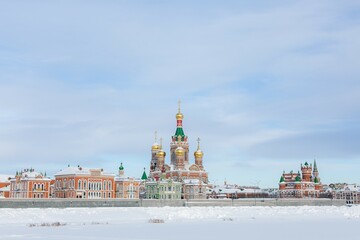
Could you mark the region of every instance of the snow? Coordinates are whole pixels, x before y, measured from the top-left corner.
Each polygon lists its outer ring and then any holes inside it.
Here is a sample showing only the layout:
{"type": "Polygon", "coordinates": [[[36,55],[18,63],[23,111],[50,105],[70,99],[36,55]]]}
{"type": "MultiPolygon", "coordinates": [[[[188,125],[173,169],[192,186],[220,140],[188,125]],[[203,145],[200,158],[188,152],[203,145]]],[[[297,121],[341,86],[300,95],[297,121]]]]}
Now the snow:
{"type": "Polygon", "coordinates": [[[97,171],[101,172],[101,176],[114,176],[115,178],[115,174],[110,173],[106,173],[102,171],[102,169],[98,168],[100,169],[95,168],[93,169],[81,167],[74,167],[70,166],[54,174],[54,176],[71,175],[91,175],[91,171],[97,171]]]}
{"type": "Polygon", "coordinates": [[[339,239],[356,238],[360,221],[360,206],[344,207],[313,207],[305,206],[303,207],[195,207],[189,208],[185,207],[173,208],[169,207],[157,208],[78,208],[56,209],[0,209],[0,239],[130,239],[155,239],[159,240],[172,239],[224,239],[231,238],[242,239],[246,238],[253,239],[270,239],[289,238],[296,240],[307,238],[332,240],[339,239]]]}
{"type": "Polygon", "coordinates": [[[4,175],[0,174],[0,182],[9,182],[9,178],[14,178],[14,175],[4,175]]]}

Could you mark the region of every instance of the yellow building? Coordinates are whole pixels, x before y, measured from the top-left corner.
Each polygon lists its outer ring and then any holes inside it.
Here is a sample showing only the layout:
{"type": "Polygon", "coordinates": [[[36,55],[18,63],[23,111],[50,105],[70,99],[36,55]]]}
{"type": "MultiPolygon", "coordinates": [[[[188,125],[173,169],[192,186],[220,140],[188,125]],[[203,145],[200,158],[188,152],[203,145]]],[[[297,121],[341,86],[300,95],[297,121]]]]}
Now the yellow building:
{"type": "Polygon", "coordinates": [[[139,193],[140,185],[141,181],[132,177],[126,177],[124,173],[124,168],[122,164],[122,162],[119,168],[119,175],[115,177],[115,181],[116,191],[115,189],[116,198],[125,199],[138,199],[139,197],[139,193]]]}

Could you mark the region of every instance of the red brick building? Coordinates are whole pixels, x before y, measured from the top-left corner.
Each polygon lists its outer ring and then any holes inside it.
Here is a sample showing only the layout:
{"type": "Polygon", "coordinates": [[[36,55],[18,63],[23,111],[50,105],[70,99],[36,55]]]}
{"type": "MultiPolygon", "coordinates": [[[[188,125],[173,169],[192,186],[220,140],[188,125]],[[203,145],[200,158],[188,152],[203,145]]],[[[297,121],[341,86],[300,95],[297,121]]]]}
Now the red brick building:
{"type": "Polygon", "coordinates": [[[104,172],[103,169],[98,168],[94,169],[84,168],[79,166],[75,167],[68,166],[68,167],[62,170],[55,174],[54,193],[54,198],[115,198],[115,181],[114,183],[115,174],[107,173],[104,172]]]}
{"type": "Polygon", "coordinates": [[[301,172],[295,173],[292,170],[288,173],[283,173],[280,179],[279,186],[279,198],[295,198],[312,197],[316,197],[314,198],[320,197],[320,193],[324,191],[323,190],[322,184],[320,180],[319,173],[317,167],[315,159],[314,162],[314,167],[306,162],[303,166],[301,163],[301,172]]]}
{"type": "Polygon", "coordinates": [[[15,177],[10,180],[10,198],[49,198],[50,194],[50,182],[51,182],[50,178],[46,177],[46,172],[45,174],[36,172],[34,169],[30,168],[16,173],[15,177]]]}

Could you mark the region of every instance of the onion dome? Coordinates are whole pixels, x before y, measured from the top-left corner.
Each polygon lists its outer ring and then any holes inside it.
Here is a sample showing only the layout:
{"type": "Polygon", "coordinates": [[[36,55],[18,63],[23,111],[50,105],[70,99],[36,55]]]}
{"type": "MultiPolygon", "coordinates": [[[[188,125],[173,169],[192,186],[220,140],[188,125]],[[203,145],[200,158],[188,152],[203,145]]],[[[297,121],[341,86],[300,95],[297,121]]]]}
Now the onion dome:
{"type": "Polygon", "coordinates": [[[203,157],[203,153],[199,148],[198,150],[194,152],[195,159],[196,158],[202,158],[203,157]]]}
{"type": "Polygon", "coordinates": [[[166,153],[161,149],[160,151],[155,154],[159,157],[165,157],[166,155],[166,153]]]}
{"type": "Polygon", "coordinates": [[[201,149],[200,148],[200,138],[197,139],[198,142],[197,151],[194,152],[195,159],[196,158],[202,158],[203,157],[203,153],[201,149]]]}
{"type": "Polygon", "coordinates": [[[156,142],[152,145],[152,150],[159,150],[160,149],[160,145],[156,142]]]}
{"type": "Polygon", "coordinates": [[[161,145],[157,142],[157,132],[156,130],[154,134],[155,136],[154,142],[152,146],[152,151],[156,151],[161,149],[161,145]]]}
{"type": "Polygon", "coordinates": [[[179,148],[176,148],[175,152],[176,156],[184,156],[184,149],[181,147],[177,147],[179,148]]]}
{"type": "Polygon", "coordinates": [[[180,112],[179,111],[176,115],[176,119],[178,120],[182,120],[183,118],[183,114],[180,112]]]}
{"type": "Polygon", "coordinates": [[[124,166],[123,168],[122,162],[119,168],[120,172],[122,170],[124,170],[124,166]]]}

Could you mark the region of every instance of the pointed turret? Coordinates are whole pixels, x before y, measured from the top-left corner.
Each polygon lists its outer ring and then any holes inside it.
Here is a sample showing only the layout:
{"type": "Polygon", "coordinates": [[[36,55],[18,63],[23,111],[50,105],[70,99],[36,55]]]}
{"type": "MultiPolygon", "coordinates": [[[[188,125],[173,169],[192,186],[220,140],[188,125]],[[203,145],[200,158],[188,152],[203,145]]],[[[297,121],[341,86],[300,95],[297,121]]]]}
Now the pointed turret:
{"type": "Polygon", "coordinates": [[[180,107],[181,102],[179,99],[178,106],[178,113],[176,115],[177,124],[177,128],[175,133],[173,137],[172,136],[173,142],[177,141],[179,142],[183,141],[187,141],[187,137],[184,133],[183,127],[182,125],[182,121],[184,117],[182,113],[181,112],[181,105],[180,107]]]}
{"type": "Polygon", "coordinates": [[[314,159],[313,175],[315,178],[318,178],[319,175],[317,167],[316,159],[314,159]]]}
{"type": "Polygon", "coordinates": [[[143,180],[143,181],[147,180],[148,176],[147,178],[147,175],[145,171],[145,167],[144,170],[144,171],[142,175],[141,180],[143,180]]]}
{"type": "Polygon", "coordinates": [[[281,183],[283,183],[285,180],[283,175],[281,175],[281,177],[279,181],[281,183]]]}

